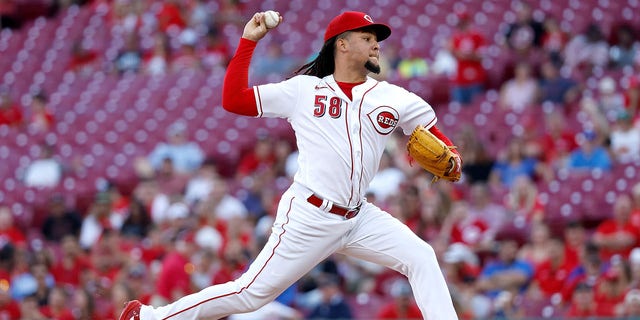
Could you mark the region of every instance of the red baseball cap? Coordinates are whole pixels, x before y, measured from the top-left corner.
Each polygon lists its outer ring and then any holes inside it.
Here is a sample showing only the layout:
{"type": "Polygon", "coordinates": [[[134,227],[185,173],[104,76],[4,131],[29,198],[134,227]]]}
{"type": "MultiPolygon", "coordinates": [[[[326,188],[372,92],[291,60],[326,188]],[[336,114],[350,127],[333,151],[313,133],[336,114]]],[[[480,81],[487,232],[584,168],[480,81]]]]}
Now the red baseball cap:
{"type": "Polygon", "coordinates": [[[326,30],[324,38],[324,42],[344,32],[364,28],[371,28],[376,33],[377,41],[381,41],[389,37],[391,33],[390,27],[384,24],[374,23],[372,18],[366,13],[354,11],[346,11],[335,17],[329,24],[326,30]]]}

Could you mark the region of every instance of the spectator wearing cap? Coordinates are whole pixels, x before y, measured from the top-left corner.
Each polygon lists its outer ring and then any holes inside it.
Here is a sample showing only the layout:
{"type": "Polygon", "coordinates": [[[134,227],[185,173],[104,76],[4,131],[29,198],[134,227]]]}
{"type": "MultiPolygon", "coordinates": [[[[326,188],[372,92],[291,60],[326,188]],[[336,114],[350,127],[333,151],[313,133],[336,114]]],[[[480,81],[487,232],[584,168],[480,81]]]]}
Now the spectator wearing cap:
{"type": "Polygon", "coordinates": [[[596,283],[595,290],[595,298],[599,311],[603,315],[609,315],[620,316],[623,312],[625,295],[629,289],[630,283],[630,279],[629,268],[625,259],[618,255],[611,258],[601,280],[596,283]]]}
{"type": "Polygon", "coordinates": [[[606,261],[615,255],[620,255],[626,259],[631,251],[638,243],[638,234],[636,229],[630,221],[632,206],[631,198],[627,194],[622,194],[617,196],[613,205],[613,216],[601,222],[597,227],[592,237],[594,244],[598,246],[600,253],[602,259],[606,261]]]}
{"type": "Polygon", "coordinates": [[[577,139],[579,146],[576,150],[572,151],[568,159],[567,167],[571,170],[580,171],[599,169],[607,171],[611,170],[612,166],[612,160],[606,148],[602,144],[601,139],[595,131],[584,131],[582,134],[578,135],[577,139]]]}
{"type": "Polygon", "coordinates": [[[64,197],[59,194],[54,194],[50,198],[46,213],[46,217],[42,225],[41,230],[44,237],[49,241],[59,243],[65,236],[70,235],[77,237],[79,234],[82,223],[82,219],[77,211],[72,208],[67,208],[64,197]]]}
{"type": "Polygon", "coordinates": [[[307,315],[306,319],[353,319],[353,314],[350,306],[346,301],[340,285],[340,280],[338,275],[326,273],[321,275],[317,280],[317,287],[321,294],[321,300],[319,304],[315,306],[311,312],[307,315]]]}
{"type": "Polygon", "coordinates": [[[204,160],[204,153],[198,144],[194,142],[189,142],[187,134],[187,124],[183,121],[176,121],[167,129],[166,142],[159,142],[148,156],[148,160],[154,169],[159,169],[165,159],[170,158],[176,171],[188,173],[194,172],[201,165],[204,160]]]}
{"type": "Polygon", "coordinates": [[[108,192],[100,192],[95,195],[93,204],[90,206],[88,214],[84,219],[81,227],[79,241],[80,244],[83,248],[88,249],[92,247],[99,239],[105,230],[119,230],[123,222],[123,216],[114,213],[112,209],[112,201],[108,192]]]}
{"type": "Polygon", "coordinates": [[[611,148],[611,152],[614,159],[617,163],[626,164],[640,161],[640,127],[633,126],[633,120],[628,111],[624,110],[619,113],[615,124],[610,134],[611,148]]]}
{"type": "Polygon", "coordinates": [[[571,301],[574,292],[577,286],[581,283],[585,283],[593,287],[601,278],[604,273],[606,267],[601,258],[597,247],[591,242],[587,242],[580,256],[580,262],[570,273],[564,284],[562,291],[562,299],[566,302],[571,301]]]}
{"type": "Polygon", "coordinates": [[[481,272],[476,282],[476,288],[492,299],[496,298],[501,291],[508,291],[523,292],[529,284],[534,274],[534,269],[530,263],[517,257],[518,250],[521,245],[521,242],[517,235],[509,232],[502,232],[496,235],[497,247],[497,252],[495,258],[486,263],[481,272]]]}
{"type": "Polygon", "coordinates": [[[422,319],[423,317],[413,297],[411,287],[407,281],[403,279],[398,279],[391,285],[390,292],[391,296],[394,300],[382,306],[377,315],[377,319],[422,319]]]}

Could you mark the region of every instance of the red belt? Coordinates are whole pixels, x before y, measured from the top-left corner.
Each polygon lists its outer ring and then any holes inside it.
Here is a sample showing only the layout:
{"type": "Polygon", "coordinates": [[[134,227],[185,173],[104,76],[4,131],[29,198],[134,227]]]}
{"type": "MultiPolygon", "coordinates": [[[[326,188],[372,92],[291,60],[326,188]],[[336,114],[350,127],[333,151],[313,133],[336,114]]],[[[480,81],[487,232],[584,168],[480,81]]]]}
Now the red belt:
{"type": "MultiPolygon", "coordinates": [[[[354,218],[358,214],[360,209],[360,205],[354,208],[348,208],[333,204],[328,211],[330,213],[342,216],[346,219],[354,218]]],[[[324,200],[314,194],[307,198],[307,202],[319,208],[321,208],[323,204],[324,200]]]]}

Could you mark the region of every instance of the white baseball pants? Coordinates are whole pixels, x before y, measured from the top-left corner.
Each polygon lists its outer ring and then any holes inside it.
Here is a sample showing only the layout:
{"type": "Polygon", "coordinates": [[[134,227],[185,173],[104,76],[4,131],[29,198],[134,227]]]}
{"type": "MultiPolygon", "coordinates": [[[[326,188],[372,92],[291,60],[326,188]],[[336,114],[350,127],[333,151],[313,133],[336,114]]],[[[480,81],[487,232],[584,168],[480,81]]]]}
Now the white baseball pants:
{"type": "Polygon", "coordinates": [[[219,318],[229,315],[253,311],[273,300],[283,291],[308,272],[316,265],[335,252],[358,258],[391,268],[407,276],[412,287],[415,298],[425,318],[429,320],[453,320],[457,319],[447,286],[432,247],[422,240],[401,222],[372,204],[364,202],[357,217],[347,220],[340,216],[323,211],[306,201],[312,192],[295,182],[282,196],[269,240],[246,272],[236,280],[222,284],[214,285],[162,307],[143,306],[141,310],[141,320],[219,318]]]}

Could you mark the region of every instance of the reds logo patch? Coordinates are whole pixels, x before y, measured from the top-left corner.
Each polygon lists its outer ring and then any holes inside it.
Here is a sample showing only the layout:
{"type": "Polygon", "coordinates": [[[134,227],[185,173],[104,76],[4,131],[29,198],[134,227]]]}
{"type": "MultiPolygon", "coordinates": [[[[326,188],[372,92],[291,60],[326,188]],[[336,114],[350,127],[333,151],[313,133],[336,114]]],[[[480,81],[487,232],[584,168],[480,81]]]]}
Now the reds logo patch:
{"type": "Polygon", "coordinates": [[[375,109],[368,114],[368,116],[372,124],[378,133],[385,135],[389,134],[395,129],[398,123],[399,117],[398,112],[390,106],[380,106],[375,109]]]}

